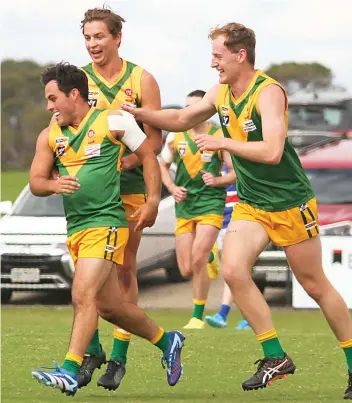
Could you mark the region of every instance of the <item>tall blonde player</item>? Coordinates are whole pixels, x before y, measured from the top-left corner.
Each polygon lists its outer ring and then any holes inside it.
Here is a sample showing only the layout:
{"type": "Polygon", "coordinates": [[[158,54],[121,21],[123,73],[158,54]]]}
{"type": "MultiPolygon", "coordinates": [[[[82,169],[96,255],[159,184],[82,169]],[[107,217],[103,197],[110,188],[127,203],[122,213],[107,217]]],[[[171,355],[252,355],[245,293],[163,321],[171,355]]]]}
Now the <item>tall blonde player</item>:
{"type": "Polygon", "coordinates": [[[295,371],[294,364],[281,347],[268,305],[251,278],[250,272],[255,261],[270,240],[283,247],[293,272],[304,289],[319,305],[346,356],[349,373],[349,380],[344,399],[352,399],[352,321],[346,304],[324,274],[318,225],[316,200],[309,181],[294,150],[288,141],[287,96],[281,85],[262,71],[254,68],[256,39],[254,31],[239,23],[230,23],[211,31],[212,47],[212,67],[219,72],[219,82],[197,103],[183,110],[148,111],[144,109],[125,108],[139,120],[172,131],[186,130],[209,118],[217,112],[221,121],[224,137],[198,135],[195,140],[199,150],[225,150],[230,153],[237,176],[237,189],[240,202],[236,205],[225,237],[222,256],[222,266],[224,279],[230,288],[236,304],[252,327],[263,349],[264,355],[254,375],[242,384],[243,390],[251,390],[265,387],[273,381],[295,371]]]}
{"type": "MultiPolygon", "coordinates": [[[[82,32],[84,36],[86,48],[93,62],[82,68],[88,78],[90,104],[99,108],[106,108],[119,109],[122,104],[156,110],[161,108],[159,87],[153,76],[142,68],[121,58],[119,54],[119,48],[121,43],[123,18],[106,8],[95,8],[87,11],[81,23],[82,32]]],[[[143,231],[135,231],[135,227],[138,220],[138,209],[146,202],[146,192],[141,162],[137,155],[127,149],[122,159],[121,194],[128,221],[129,231],[129,240],[125,250],[124,264],[118,267],[118,274],[120,285],[124,300],[137,304],[138,298],[138,288],[136,271],[136,256],[143,231]]],[[[98,385],[110,390],[115,390],[119,385],[125,373],[128,346],[132,335],[121,328],[115,328],[113,347],[106,371],[98,380],[98,385]]],[[[100,344],[98,328],[87,351],[78,379],[79,387],[87,385],[91,380],[92,375],[95,369],[100,367],[106,360],[106,356],[100,344]]],[[[160,153],[162,144],[161,137],[161,131],[143,123],[142,129],[147,136],[147,140],[156,155],[160,153]]]]}

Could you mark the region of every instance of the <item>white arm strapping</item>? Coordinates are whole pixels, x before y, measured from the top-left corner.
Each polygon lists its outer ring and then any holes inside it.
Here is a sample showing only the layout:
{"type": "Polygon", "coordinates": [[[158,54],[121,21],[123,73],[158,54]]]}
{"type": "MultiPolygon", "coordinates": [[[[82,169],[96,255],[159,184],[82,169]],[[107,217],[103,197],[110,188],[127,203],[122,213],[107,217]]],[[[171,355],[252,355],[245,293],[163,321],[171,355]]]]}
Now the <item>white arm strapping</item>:
{"type": "Polygon", "coordinates": [[[124,131],[124,135],[122,136],[121,140],[133,153],[143,143],[146,138],[146,136],[137,124],[133,116],[129,113],[125,111],[120,110],[121,115],[111,114],[113,115],[108,115],[108,126],[110,131],[124,131]]]}
{"type": "Polygon", "coordinates": [[[164,147],[161,153],[161,157],[165,163],[170,164],[175,160],[174,155],[171,150],[170,147],[169,143],[173,141],[174,141],[175,134],[172,132],[171,132],[167,135],[164,147]]]}

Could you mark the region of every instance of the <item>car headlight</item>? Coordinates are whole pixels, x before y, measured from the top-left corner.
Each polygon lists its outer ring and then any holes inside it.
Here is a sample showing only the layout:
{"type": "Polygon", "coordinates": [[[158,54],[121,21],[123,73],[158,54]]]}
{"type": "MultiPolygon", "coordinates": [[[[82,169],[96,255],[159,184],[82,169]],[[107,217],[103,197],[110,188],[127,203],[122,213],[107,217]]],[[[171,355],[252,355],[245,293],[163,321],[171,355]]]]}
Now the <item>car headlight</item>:
{"type": "Polygon", "coordinates": [[[350,221],[343,221],[345,222],[341,222],[320,227],[320,235],[325,236],[352,236],[352,222],[350,221]]]}

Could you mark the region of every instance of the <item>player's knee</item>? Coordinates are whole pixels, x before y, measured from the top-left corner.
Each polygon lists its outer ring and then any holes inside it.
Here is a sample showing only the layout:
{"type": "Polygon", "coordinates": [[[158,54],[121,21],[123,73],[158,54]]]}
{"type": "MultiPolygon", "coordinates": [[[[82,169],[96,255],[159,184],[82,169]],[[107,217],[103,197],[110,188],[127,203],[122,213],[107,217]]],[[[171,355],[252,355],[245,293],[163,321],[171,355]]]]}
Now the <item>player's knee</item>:
{"type": "Polygon", "coordinates": [[[178,264],[181,275],[185,278],[191,278],[193,275],[192,267],[190,263],[184,263],[179,262],[178,264]]]}
{"type": "Polygon", "coordinates": [[[300,282],[302,286],[309,296],[318,303],[328,291],[326,285],[327,285],[325,281],[321,282],[316,280],[316,279],[308,277],[309,278],[304,278],[300,280],[300,282]]]}
{"type": "Polygon", "coordinates": [[[88,292],[85,290],[77,289],[73,288],[71,293],[73,306],[76,310],[79,309],[84,308],[84,307],[93,303],[95,304],[95,296],[92,292],[88,292]]]}
{"type": "Polygon", "coordinates": [[[204,253],[200,251],[193,254],[192,259],[192,264],[193,270],[194,272],[198,272],[202,270],[208,261],[209,259],[209,253],[204,254],[204,253]]]}
{"type": "Polygon", "coordinates": [[[253,283],[251,276],[249,271],[238,265],[232,265],[234,264],[229,265],[223,264],[222,269],[222,273],[224,280],[231,290],[240,288],[242,289],[247,286],[253,283]]]}

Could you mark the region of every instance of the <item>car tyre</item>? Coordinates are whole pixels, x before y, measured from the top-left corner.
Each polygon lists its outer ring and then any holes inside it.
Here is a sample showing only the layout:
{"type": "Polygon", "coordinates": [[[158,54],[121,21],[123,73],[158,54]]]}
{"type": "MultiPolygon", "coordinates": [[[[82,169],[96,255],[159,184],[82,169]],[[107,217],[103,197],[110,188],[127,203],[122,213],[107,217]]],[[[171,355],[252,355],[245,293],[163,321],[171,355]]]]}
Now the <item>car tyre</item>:
{"type": "Polygon", "coordinates": [[[3,289],[2,291],[1,289],[1,302],[2,304],[6,304],[9,303],[10,300],[13,292],[12,290],[3,289]]]}
{"type": "Polygon", "coordinates": [[[176,283],[188,281],[189,279],[182,276],[182,275],[177,265],[174,265],[176,266],[169,267],[165,269],[168,282],[172,283],[176,283]]]}

